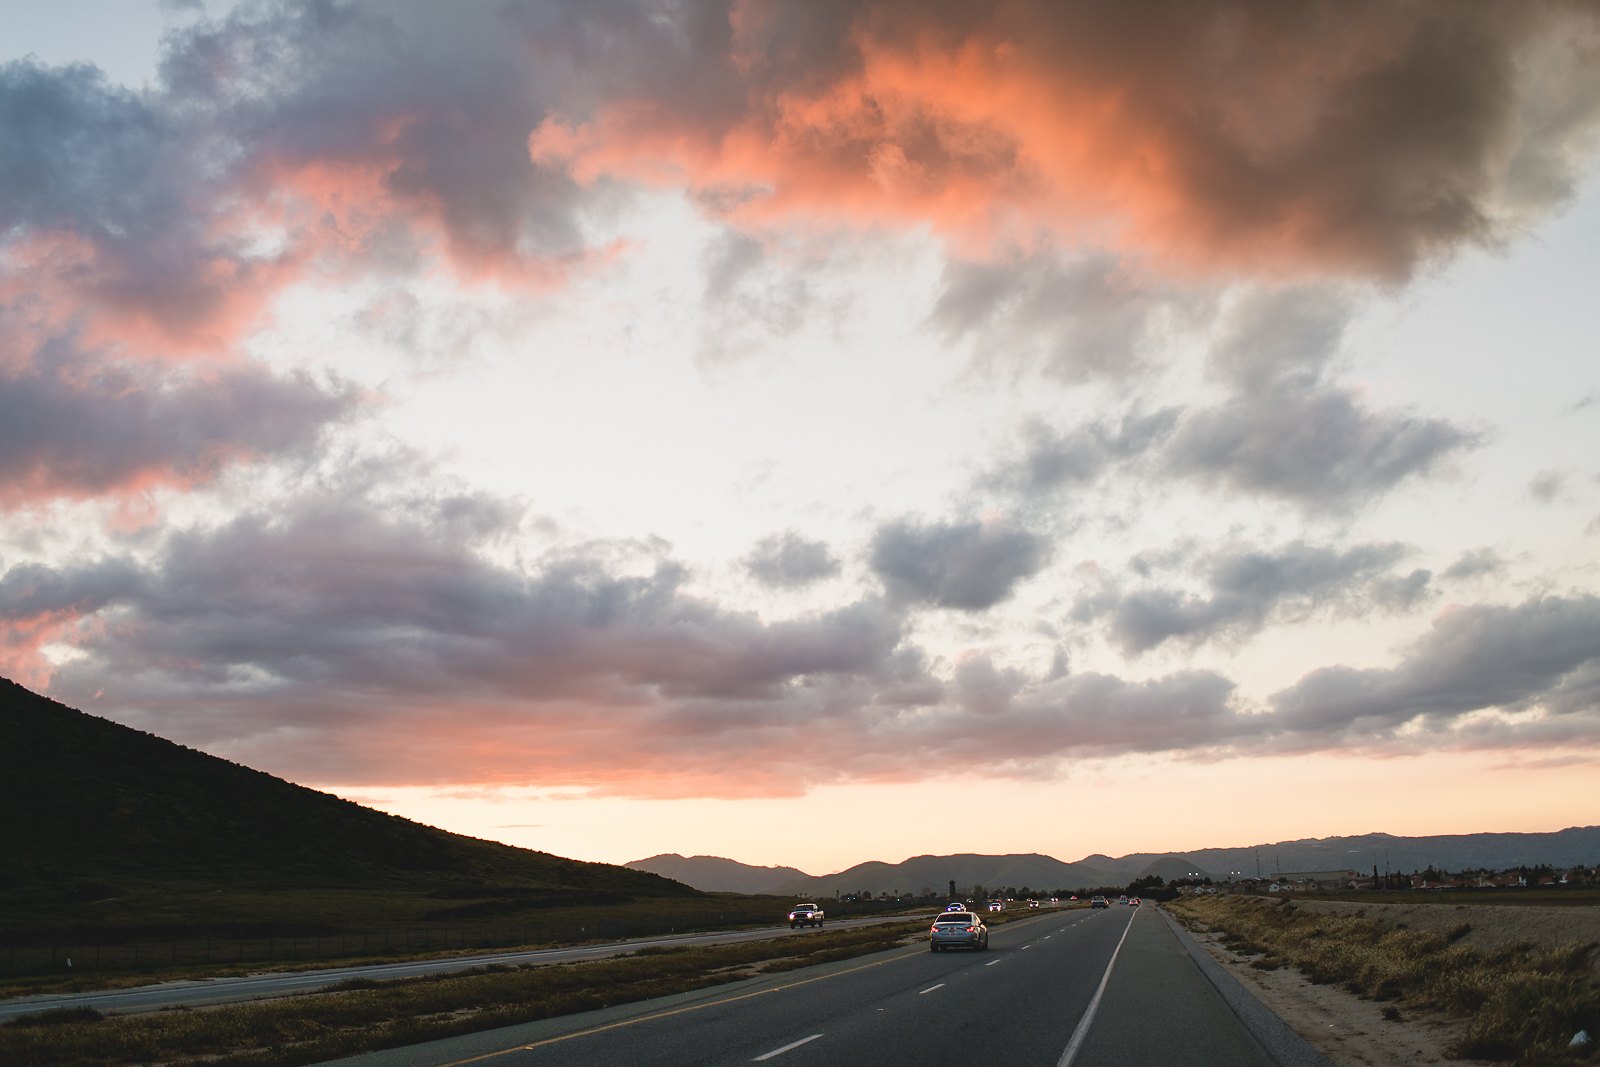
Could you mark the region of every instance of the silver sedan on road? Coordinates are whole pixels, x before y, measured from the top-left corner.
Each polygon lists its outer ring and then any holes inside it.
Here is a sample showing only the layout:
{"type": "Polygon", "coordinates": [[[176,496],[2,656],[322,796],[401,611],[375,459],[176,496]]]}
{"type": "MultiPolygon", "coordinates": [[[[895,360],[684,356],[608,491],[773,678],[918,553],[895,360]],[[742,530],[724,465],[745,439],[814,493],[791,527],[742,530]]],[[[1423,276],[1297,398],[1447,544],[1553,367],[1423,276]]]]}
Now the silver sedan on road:
{"type": "Polygon", "coordinates": [[[977,914],[968,911],[942,913],[935,919],[930,932],[930,951],[937,952],[948,947],[968,947],[978,950],[987,950],[989,934],[988,928],[977,914]]]}

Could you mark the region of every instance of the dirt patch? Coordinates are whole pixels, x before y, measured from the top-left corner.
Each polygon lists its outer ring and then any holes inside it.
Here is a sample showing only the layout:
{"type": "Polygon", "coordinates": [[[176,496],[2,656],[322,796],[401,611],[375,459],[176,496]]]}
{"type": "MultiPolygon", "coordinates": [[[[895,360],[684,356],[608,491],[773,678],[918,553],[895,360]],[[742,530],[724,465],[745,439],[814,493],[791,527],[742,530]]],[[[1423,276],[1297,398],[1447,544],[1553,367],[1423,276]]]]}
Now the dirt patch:
{"type": "MultiPolygon", "coordinates": [[[[1489,1061],[1453,1058],[1445,1052],[1465,1037],[1468,1021],[1400,1002],[1375,1001],[1358,995],[1337,984],[1314,984],[1291,966],[1263,968],[1261,955],[1240,955],[1202,929],[1190,929],[1197,941],[1231,974],[1338,1067],[1371,1067],[1399,1062],[1422,1064],[1486,1065],[1489,1061]]],[[[1367,918],[1383,926],[1437,934],[1485,954],[1515,944],[1551,950],[1568,944],[1600,944],[1600,908],[1523,906],[1459,905],[1432,901],[1383,903],[1316,900],[1297,897],[1292,903],[1298,911],[1367,918]]],[[[1589,957],[1596,978],[1600,980],[1600,952],[1589,957]]]]}

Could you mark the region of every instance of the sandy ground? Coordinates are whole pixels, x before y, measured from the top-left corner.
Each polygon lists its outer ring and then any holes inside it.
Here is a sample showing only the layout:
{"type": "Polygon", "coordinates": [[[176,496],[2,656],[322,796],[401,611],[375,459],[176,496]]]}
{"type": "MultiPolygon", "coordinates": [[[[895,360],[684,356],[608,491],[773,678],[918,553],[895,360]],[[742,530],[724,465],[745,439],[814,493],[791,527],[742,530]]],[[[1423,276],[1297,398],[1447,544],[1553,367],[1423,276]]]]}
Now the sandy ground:
{"type": "MultiPolygon", "coordinates": [[[[1260,970],[1203,931],[1190,930],[1197,940],[1237,979],[1338,1067],[1375,1067],[1397,1063],[1420,1064],[1489,1065],[1489,1061],[1450,1058],[1444,1051],[1465,1032],[1466,1021],[1400,1007],[1397,1020],[1383,1017],[1397,1006],[1363,999],[1337,986],[1312,984],[1294,969],[1260,970]]],[[[1296,898],[1295,905],[1310,910],[1357,912],[1386,923],[1403,924],[1411,929],[1452,930],[1467,922],[1473,930],[1457,943],[1484,949],[1522,941],[1550,948],[1573,941],[1600,942],[1600,908],[1552,908],[1418,904],[1358,904],[1296,898]]]]}

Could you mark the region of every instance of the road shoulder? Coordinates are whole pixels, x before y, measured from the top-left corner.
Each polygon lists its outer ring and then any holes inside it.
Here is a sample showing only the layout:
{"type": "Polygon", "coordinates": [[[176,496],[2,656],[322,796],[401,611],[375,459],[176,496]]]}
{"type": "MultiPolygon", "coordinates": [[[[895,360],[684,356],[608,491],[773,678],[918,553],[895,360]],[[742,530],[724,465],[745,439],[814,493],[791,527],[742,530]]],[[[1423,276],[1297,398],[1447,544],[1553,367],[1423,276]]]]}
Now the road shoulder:
{"type": "Polygon", "coordinates": [[[1251,959],[1237,954],[1204,931],[1190,931],[1163,909],[1161,913],[1201,968],[1227,997],[1230,986],[1242,1004],[1252,1003],[1298,1037],[1320,1057],[1316,1062],[1334,1067],[1373,1067],[1397,1063],[1418,1064],[1449,1064],[1453,1067],[1488,1067],[1487,1061],[1455,1059],[1444,1052],[1465,1030],[1466,1022],[1402,1009],[1399,1019],[1384,1018],[1384,1005],[1361,998],[1335,985],[1316,985],[1290,966],[1267,971],[1251,966],[1251,959]]]}

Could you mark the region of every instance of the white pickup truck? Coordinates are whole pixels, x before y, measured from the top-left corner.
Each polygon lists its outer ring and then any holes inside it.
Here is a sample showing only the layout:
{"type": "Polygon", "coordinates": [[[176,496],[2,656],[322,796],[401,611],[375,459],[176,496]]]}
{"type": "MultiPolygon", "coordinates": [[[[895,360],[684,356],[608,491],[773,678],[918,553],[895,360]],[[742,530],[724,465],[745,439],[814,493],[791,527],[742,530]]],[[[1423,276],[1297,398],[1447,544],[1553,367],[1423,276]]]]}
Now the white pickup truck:
{"type": "Polygon", "coordinates": [[[821,927],[824,922],[824,912],[821,907],[813,903],[802,903],[794,906],[790,911],[788,917],[791,929],[803,926],[814,926],[821,927]]]}

